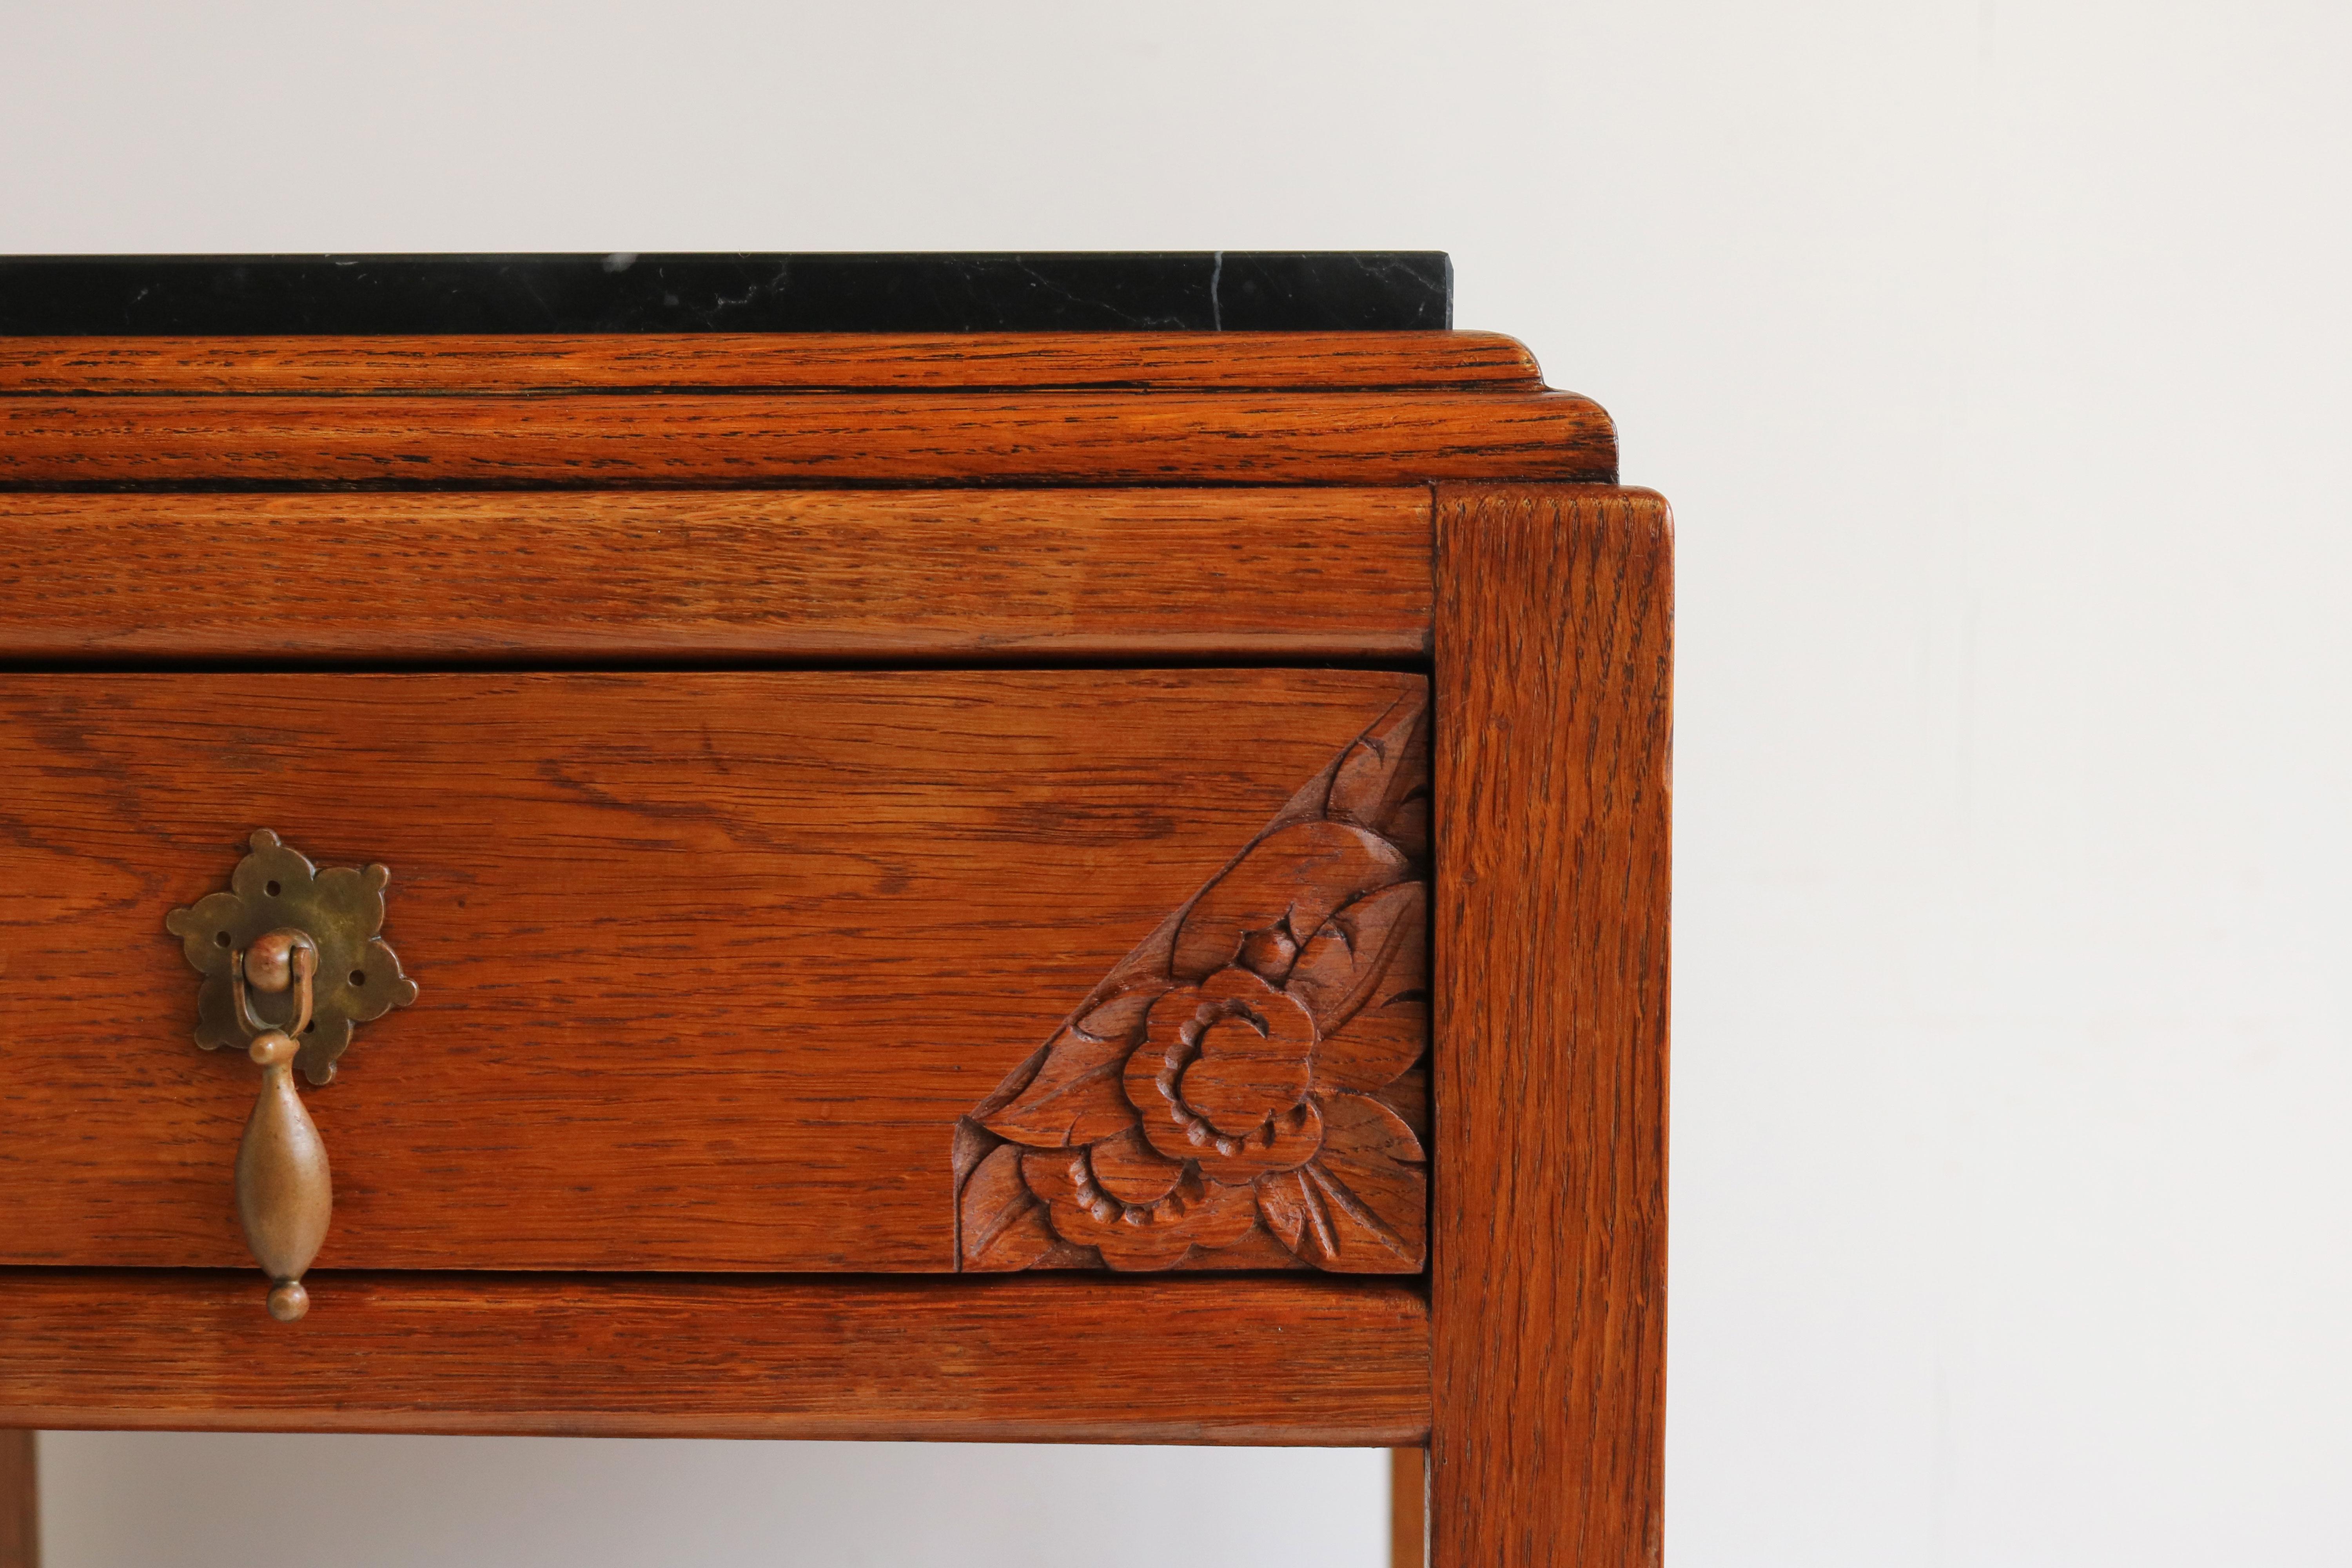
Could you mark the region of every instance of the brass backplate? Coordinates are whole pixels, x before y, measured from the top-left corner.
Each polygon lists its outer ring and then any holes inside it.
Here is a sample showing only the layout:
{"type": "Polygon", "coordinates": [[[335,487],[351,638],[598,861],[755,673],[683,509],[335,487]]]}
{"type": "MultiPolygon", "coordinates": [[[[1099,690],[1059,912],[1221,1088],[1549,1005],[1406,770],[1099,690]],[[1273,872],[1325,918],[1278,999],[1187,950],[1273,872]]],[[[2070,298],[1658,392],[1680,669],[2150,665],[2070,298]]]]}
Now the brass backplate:
{"type": "MultiPolygon", "coordinates": [[[[320,950],[312,1026],[302,1035],[296,1064],[314,1086],[331,1081],[355,1025],[415,1000],[417,985],[402,973],[397,956],[381,937],[390,871],[383,865],[320,869],[267,828],[252,834],[249,850],[230,876],[230,890],[211,893],[191,907],[173,910],[163,923],[180,940],[188,962],[202,976],[194,1039],[203,1048],[244,1047],[248,1037],[236,1019],[231,979],[231,960],[272,930],[291,927],[309,932],[320,950]]],[[[254,996],[251,1004],[268,1019],[279,1017],[288,997],[254,996]]]]}

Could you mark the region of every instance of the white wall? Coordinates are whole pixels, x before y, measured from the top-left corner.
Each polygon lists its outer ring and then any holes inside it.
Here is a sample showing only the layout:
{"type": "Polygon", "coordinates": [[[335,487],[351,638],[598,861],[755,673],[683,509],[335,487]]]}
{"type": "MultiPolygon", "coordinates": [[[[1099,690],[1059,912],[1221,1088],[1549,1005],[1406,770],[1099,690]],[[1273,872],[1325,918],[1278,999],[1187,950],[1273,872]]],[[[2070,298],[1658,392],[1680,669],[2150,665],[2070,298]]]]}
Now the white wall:
{"type": "Polygon", "coordinates": [[[1387,1563],[1386,1457],[1365,1450],[1133,1449],[1055,1447],[322,1436],[47,1433],[40,1440],[47,1568],[1198,1568],[1210,1560],[1219,1568],[1380,1568],[1387,1563]]]}
{"type": "MultiPolygon", "coordinates": [[[[1622,420],[1628,477],[1670,493],[1683,525],[1669,1545],[1676,1565],[2340,1564],[2352,1553],[2352,644],[2344,434],[2352,422],[2346,8],[2273,0],[1822,0],[1524,4],[613,5],[0,5],[0,251],[1440,247],[1456,257],[1462,325],[1510,330],[1622,420]]],[[[946,1545],[947,1504],[994,1476],[1142,1563],[1172,1538],[1231,1563],[1370,1563],[1378,1532],[1280,1540],[1300,1519],[1360,1521],[1381,1504],[1370,1456],[1269,1457],[1252,1528],[1203,1511],[1231,1458],[1197,1453],[74,1437],[46,1447],[52,1568],[205,1561],[194,1542],[256,1538],[265,1479],[293,1507],[320,1485],[367,1522],[376,1563],[556,1563],[708,1562],[1039,1563],[1025,1548],[946,1545]],[[845,1498],[873,1504],[866,1559],[818,1541],[845,1498]]],[[[320,1561],[309,1530],[245,1563],[320,1561]]]]}

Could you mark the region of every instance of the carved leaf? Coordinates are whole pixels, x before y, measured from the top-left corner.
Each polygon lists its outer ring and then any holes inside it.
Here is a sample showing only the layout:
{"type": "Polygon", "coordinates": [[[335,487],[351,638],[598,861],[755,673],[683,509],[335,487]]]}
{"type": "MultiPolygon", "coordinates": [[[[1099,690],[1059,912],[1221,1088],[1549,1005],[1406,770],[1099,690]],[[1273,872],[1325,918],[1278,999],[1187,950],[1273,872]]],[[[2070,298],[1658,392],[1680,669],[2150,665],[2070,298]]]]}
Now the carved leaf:
{"type": "Polygon", "coordinates": [[[1426,1148],[1429,1126],[1429,1100],[1428,1072],[1424,1067],[1415,1066],[1380,1089],[1373,1097],[1400,1117],[1426,1148]]]}
{"type": "Polygon", "coordinates": [[[1265,1177],[1257,1183],[1256,1194],[1260,1215],[1267,1229],[1295,1253],[1305,1255],[1300,1244],[1311,1215],[1304,1174],[1298,1172],[1285,1172],[1265,1177]]]}
{"type": "Polygon", "coordinates": [[[1408,798],[1397,807],[1382,829],[1382,834],[1416,865],[1426,865],[1429,858],[1430,828],[1430,801],[1426,794],[1416,794],[1408,798]]]}
{"type": "Polygon", "coordinates": [[[1317,931],[1300,952],[1285,990],[1307,1008],[1319,1031],[1327,1035],[1340,1029],[1367,1002],[1425,989],[1425,886],[1418,881],[1401,883],[1375,891],[1339,910],[1317,931]]]}
{"type": "Polygon", "coordinates": [[[1078,1018],[1076,1028],[1097,1040],[1131,1040],[1139,1038],[1152,1004],[1165,987],[1158,982],[1109,997],[1078,1018]]]}
{"type": "Polygon", "coordinates": [[[1027,1082],[1006,1102],[979,1118],[991,1131],[1032,1147],[1057,1148],[1090,1142],[1135,1124],[1135,1113],[1118,1087],[1118,1077],[1129,1047],[1141,1038],[1146,1015],[1164,986],[1158,984],[1104,1000],[1049,1042],[1044,1060],[1027,1082]]]}
{"type": "Polygon", "coordinates": [[[1372,889],[1405,879],[1411,870],[1403,854],[1378,835],[1348,824],[1319,821],[1297,824],[1261,839],[1237,865],[1207,889],[1186,916],[1174,944],[1171,968],[1178,980],[1195,981],[1238,962],[1245,937],[1284,926],[1294,937],[1317,931],[1334,910],[1372,889]]]}
{"type": "Polygon", "coordinates": [[[1316,1087],[1323,1091],[1377,1089],[1415,1063],[1426,1049],[1430,1030],[1427,999],[1428,949],[1425,884],[1415,882],[1381,889],[1338,912],[1303,952],[1286,989],[1316,1016],[1319,1032],[1313,1062],[1316,1087]]]}
{"type": "Polygon", "coordinates": [[[1045,1210],[1022,1181],[1020,1149],[1008,1143],[992,1151],[972,1172],[963,1186],[960,1208],[962,1267],[976,1271],[1008,1271],[1028,1268],[1040,1260],[1055,1245],[1045,1210]]]}
{"type": "Polygon", "coordinates": [[[1299,1173],[1298,1194],[1305,1222],[1300,1228],[1300,1255],[1319,1267],[1345,1272],[1413,1272],[1423,1268],[1426,1244],[1427,1191],[1423,1152],[1410,1128],[1388,1108],[1362,1096],[1340,1094],[1324,1100],[1326,1136],[1323,1151],[1299,1173]]]}
{"type": "Polygon", "coordinates": [[[1062,1148],[1090,1142],[1135,1125],[1136,1114],[1120,1088],[1119,1076],[1131,1046],[1126,1038],[1100,1039],[1075,1028],[1064,1030],[1051,1044],[1045,1060],[1025,1088],[1012,1101],[981,1119],[983,1126],[1002,1137],[1035,1148],[1062,1148]]]}
{"type": "Polygon", "coordinates": [[[1318,1092],[1372,1092],[1383,1089],[1426,1054],[1431,1035],[1430,1009],[1424,993],[1418,992],[1361,1011],[1334,1036],[1318,1043],[1314,1077],[1318,1092]]]}
{"type": "Polygon", "coordinates": [[[1333,779],[1328,809],[1329,816],[1388,837],[1391,821],[1407,797],[1422,785],[1427,775],[1426,700],[1418,693],[1399,702],[1345,752],[1333,779]]]}

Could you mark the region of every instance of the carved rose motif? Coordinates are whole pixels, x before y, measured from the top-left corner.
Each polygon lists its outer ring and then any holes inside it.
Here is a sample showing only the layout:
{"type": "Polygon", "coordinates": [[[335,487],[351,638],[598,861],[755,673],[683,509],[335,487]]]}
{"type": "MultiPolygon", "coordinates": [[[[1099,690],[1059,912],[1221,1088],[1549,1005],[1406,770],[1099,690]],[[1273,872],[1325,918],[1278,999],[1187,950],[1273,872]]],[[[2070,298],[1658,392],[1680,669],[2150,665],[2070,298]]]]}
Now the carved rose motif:
{"type": "Polygon", "coordinates": [[[1425,854],[1427,758],[1423,701],[1418,693],[1392,708],[1292,801],[1245,852],[1118,966],[1076,1016],[959,1127],[960,1260],[963,1268],[1313,1266],[1345,1272],[1411,1272],[1423,1266],[1426,1198],[1422,1058],[1428,1042],[1425,854]]]}

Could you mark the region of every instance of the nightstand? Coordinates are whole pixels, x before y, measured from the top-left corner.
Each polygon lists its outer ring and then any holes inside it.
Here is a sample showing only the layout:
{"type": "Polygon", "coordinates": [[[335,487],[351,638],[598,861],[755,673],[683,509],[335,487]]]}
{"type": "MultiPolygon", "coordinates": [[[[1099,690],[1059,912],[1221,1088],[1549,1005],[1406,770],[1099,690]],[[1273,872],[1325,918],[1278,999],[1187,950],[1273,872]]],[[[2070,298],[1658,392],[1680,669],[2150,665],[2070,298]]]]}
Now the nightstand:
{"type": "Polygon", "coordinates": [[[1502,336],[1452,331],[1442,256],[1178,256],[31,260],[0,264],[0,958],[14,1009],[0,1071],[0,1426],[1427,1446],[1431,1561],[1437,1565],[1654,1563],[1661,1550],[1671,521],[1656,494],[1618,486],[1612,423],[1502,336]]]}

